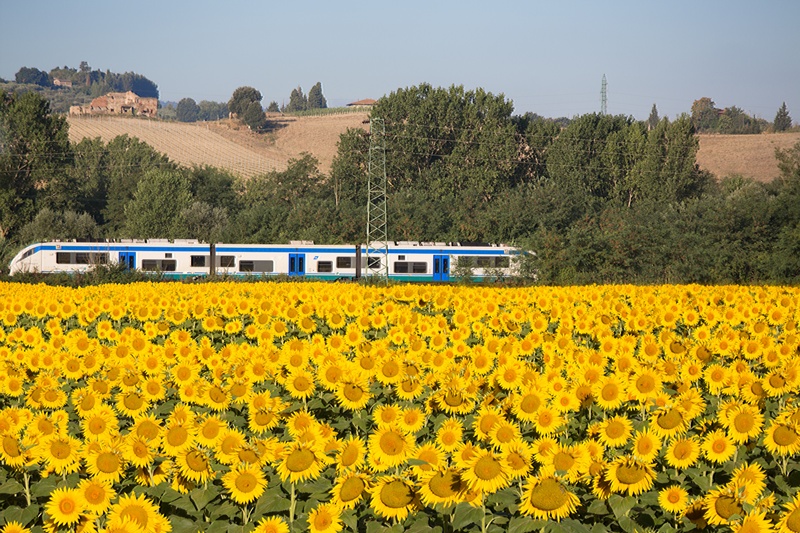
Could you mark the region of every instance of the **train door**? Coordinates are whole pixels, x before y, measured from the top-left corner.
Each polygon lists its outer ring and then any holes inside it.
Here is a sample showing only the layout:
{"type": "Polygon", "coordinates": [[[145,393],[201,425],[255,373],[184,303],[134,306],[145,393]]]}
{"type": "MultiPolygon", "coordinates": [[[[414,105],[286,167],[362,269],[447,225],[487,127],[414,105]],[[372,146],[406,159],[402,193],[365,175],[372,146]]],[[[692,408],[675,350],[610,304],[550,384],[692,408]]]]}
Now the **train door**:
{"type": "Polygon", "coordinates": [[[433,281],[449,281],[449,255],[433,255],[433,281]]]}
{"type": "Polygon", "coordinates": [[[301,276],[305,275],[305,254],[299,253],[289,253],[289,263],[288,276],[301,276]]]}
{"type": "Polygon", "coordinates": [[[135,270],[136,266],[136,252],[119,252],[119,263],[124,266],[124,269],[135,270]]]}

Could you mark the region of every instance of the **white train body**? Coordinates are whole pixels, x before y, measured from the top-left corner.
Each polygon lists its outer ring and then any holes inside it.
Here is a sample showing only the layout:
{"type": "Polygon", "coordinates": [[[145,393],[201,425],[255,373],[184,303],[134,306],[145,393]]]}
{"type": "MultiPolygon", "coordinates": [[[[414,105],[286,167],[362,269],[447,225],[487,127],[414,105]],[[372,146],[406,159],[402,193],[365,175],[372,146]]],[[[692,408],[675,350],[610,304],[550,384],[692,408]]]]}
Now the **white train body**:
{"type": "Polygon", "coordinates": [[[287,244],[210,244],[189,240],[150,239],[145,241],[95,242],[49,242],[32,244],[19,252],[10,263],[10,275],[25,272],[52,273],[69,273],[86,272],[97,265],[122,264],[128,268],[148,272],[156,272],[167,277],[197,277],[212,274],[247,276],[302,276],[315,279],[347,279],[387,272],[390,279],[414,281],[449,281],[456,265],[465,266],[473,280],[517,275],[518,266],[514,258],[520,253],[518,249],[502,245],[466,245],[442,243],[390,242],[386,256],[379,249],[362,245],[318,245],[304,241],[287,244]]]}

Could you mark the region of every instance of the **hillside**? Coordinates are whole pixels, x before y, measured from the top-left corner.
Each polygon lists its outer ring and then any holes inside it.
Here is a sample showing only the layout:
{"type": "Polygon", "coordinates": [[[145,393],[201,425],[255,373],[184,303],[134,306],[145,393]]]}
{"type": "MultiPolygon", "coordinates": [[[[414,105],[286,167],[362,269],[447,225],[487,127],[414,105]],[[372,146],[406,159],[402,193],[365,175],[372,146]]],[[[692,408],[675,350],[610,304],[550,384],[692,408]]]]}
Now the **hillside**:
{"type": "Polygon", "coordinates": [[[774,153],[776,148],[785,149],[789,148],[800,141],[800,133],[771,133],[769,134],[737,135],[705,134],[699,135],[699,151],[697,157],[697,162],[700,167],[711,172],[719,178],[737,174],[764,182],[769,182],[776,178],[779,172],[774,153]]]}
{"type": "Polygon", "coordinates": [[[251,132],[245,127],[226,120],[216,122],[182,123],[165,122],[127,117],[100,116],[94,117],[68,117],[70,139],[75,143],[86,137],[92,138],[99,137],[106,142],[119,135],[125,134],[142,140],[181,165],[209,165],[223,168],[243,177],[250,177],[273,170],[285,170],[289,160],[300,157],[303,152],[307,152],[319,159],[321,171],[327,174],[336,152],[339,136],[349,128],[366,128],[367,113],[345,113],[308,117],[276,115],[269,118],[273,127],[272,133],[260,135],[251,132]]]}
{"type": "MultiPolygon", "coordinates": [[[[366,128],[367,113],[344,113],[306,117],[275,115],[269,117],[274,127],[271,133],[258,135],[228,120],[187,124],[146,120],[127,117],[69,117],[70,139],[76,142],[85,137],[100,137],[106,142],[118,135],[126,134],[137,137],[180,164],[188,166],[206,164],[226,169],[245,178],[273,170],[284,170],[289,160],[300,157],[304,151],[318,158],[322,173],[328,173],[337,149],[338,137],[349,128],[366,128]]],[[[699,134],[698,165],[720,178],[736,174],[762,181],[771,181],[779,174],[774,154],[775,148],[787,149],[800,141],[800,133],[736,135],[699,134]]]]}

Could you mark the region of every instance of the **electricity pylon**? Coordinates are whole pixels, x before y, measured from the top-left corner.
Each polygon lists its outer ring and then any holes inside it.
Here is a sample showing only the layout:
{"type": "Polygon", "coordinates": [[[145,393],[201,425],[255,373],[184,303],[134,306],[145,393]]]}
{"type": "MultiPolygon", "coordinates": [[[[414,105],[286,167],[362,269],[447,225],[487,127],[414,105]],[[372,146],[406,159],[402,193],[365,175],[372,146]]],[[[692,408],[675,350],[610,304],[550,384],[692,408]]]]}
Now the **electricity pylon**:
{"type": "Polygon", "coordinates": [[[388,281],[387,194],[386,160],[385,149],[385,125],[383,119],[373,117],[370,121],[370,141],[368,171],[367,240],[366,244],[366,262],[365,275],[383,277],[388,281]]]}

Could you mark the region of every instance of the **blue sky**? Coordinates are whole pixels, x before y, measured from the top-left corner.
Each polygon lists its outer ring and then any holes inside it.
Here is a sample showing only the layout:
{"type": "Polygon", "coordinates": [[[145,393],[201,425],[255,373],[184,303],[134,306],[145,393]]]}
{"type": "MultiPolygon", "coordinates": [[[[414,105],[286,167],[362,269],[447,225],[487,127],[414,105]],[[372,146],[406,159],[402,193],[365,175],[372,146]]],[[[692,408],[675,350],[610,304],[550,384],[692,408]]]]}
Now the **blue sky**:
{"type": "Polygon", "coordinates": [[[378,98],[400,88],[426,82],[436,86],[462,85],[503,94],[514,103],[516,113],[533,112],[553,118],[599,111],[602,75],[608,79],[608,112],[646,119],[654,102],[663,117],[689,111],[693,101],[707,95],[720,107],[735,105],[770,122],[784,100],[795,122],[800,120],[800,0],[537,1],[471,0],[338,1],[306,0],[300,2],[181,0],[122,2],[113,1],[3,0],[0,21],[0,77],[11,80],[23,65],[47,70],[57,66],[77,67],[85,59],[93,69],[140,73],[157,83],[162,100],[228,100],[237,87],[249,84],[264,94],[263,104],[287,101],[291,90],[299,85],[306,92],[319,80],[330,107],[365,98],[378,98]]]}

